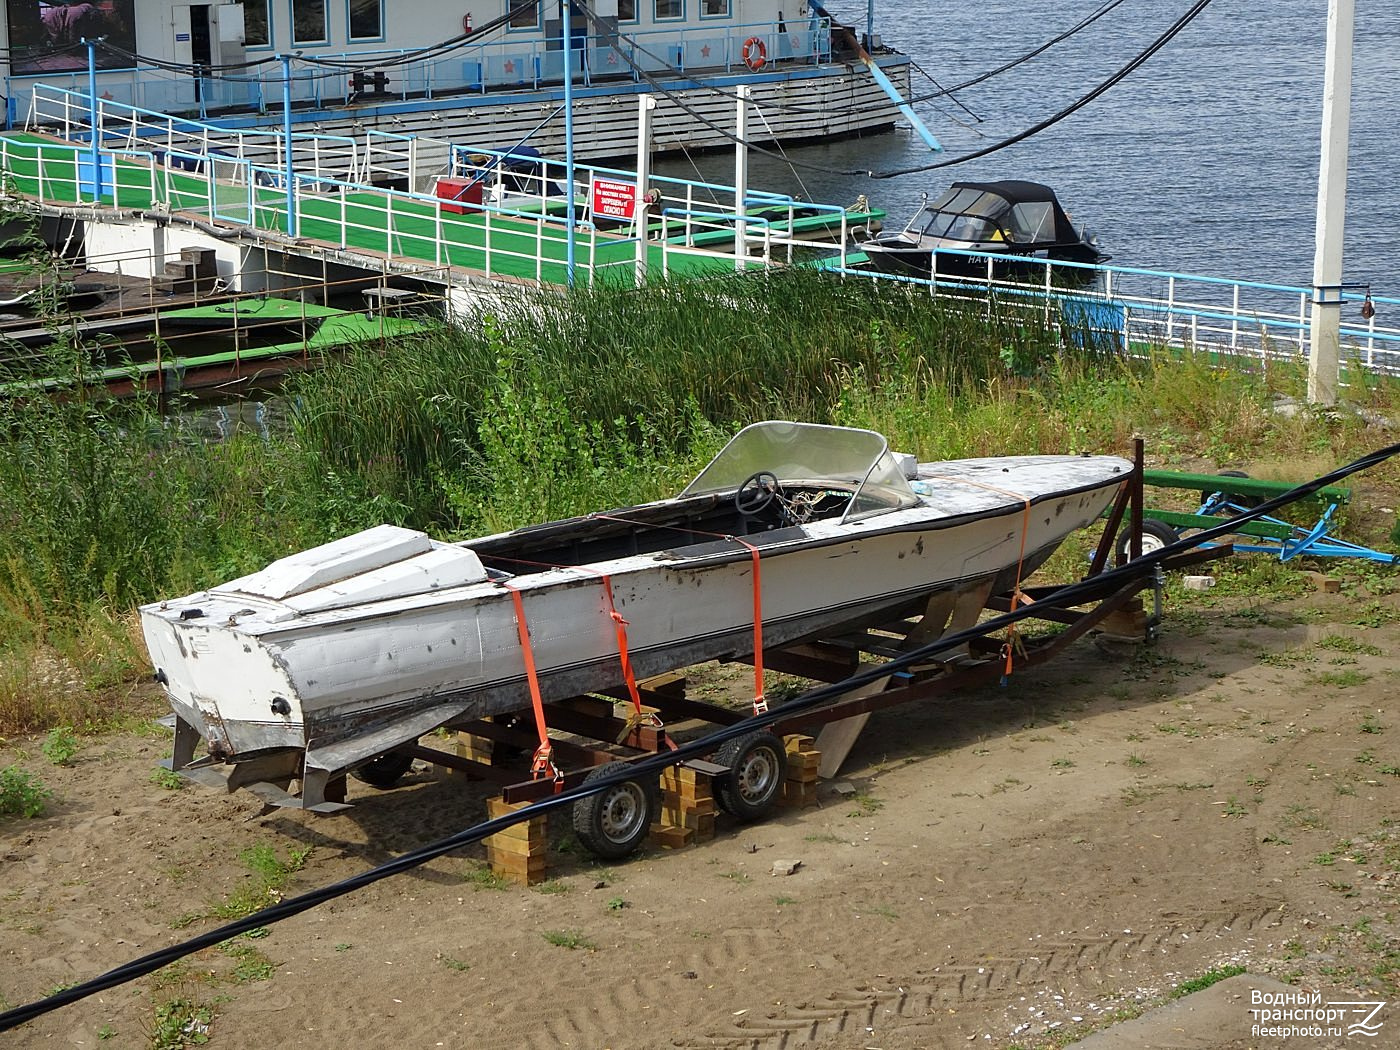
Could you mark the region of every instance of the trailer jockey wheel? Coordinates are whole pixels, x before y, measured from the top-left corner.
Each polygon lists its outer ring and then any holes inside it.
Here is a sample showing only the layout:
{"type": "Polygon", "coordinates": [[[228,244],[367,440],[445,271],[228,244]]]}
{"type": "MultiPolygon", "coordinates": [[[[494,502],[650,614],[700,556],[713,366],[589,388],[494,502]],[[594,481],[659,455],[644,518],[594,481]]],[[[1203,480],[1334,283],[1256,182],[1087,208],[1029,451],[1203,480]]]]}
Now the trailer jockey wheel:
{"type": "Polygon", "coordinates": [[[723,809],[741,822],[752,822],[764,818],[774,807],[786,777],[787,758],[783,742],[774,734],[767,731],[758,731],[727,742],[715,753],[715,762],[728,767],[728,772],[715,779],[716,798],[723,809]]]}
{"type": "MultiPolygon", "coordinates": [[[[1144,555],[1154,552],[1180,539],[1178,531],[1167,523],[1156,519],[1144,518],[1142,522],[1142,531],[1141,550],[1144,555]]],[[[1120,557],[1125,560],[1128,558],[1131,544],[1131,529],[1124,529],[1118,536],[1117,547],[1120,557]]]]}
{"type": "Polygon", "coordinates": [[[353,771],[352,775],[358,780],[380,789],[391,789],[410,771],[414,757],[409,753],[401,751],[390,751],[375,758],[353,771]]]}
{"type": "MultiPolygon", "coordinates": [[[[659,790],[655,777],[641,780],[625,780],[573,804],[572,815],[573,829],[584,846],[601,859],[614,860],[624,858],[636,850],[644,840],[659,809],[659,790]]],[[[623,762],[614,762],[595,768],[585,778],[584,783],[588,784],[630,769],[630,764],[623,762]]]]}

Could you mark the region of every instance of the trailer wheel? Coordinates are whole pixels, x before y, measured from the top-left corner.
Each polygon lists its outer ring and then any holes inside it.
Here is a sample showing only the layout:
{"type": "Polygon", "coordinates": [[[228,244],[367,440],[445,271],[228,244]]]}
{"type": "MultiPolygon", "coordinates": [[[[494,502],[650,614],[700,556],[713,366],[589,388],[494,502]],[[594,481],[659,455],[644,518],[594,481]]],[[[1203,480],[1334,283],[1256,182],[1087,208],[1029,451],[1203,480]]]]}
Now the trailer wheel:
{"type": "Polygon", "coordinates": [[[412,768],[413,757],[410,753],[402,751],[390,751],[375,758],[353,771],[352,775],[357,779],[376,788],[386,790],[394,787],[412,768]]]}
{"type": "MultiPolygon", "coordinates": [[[[1141,549],[1143,554],[1152,553],[1180,539],[1178,531],[1167,523],[1156,519],[1144,518],[1142,522],[1142,534],[1141,549]]],[[[1117,547],[1120,558],[1127,559],[1131,545],[1131,528],[1121,531],[1118,540],[1117,547]]]]}
{"type": "Polygon", "coordinates": [[[767,731],[758,731],[727,742],[716,752],[715,762],[728,767],[728,772],[715,779],[716,799],[724,810],[742,822],[752,822],[764,818],[774,806],[786,777],[787,756],[783,743],[775,734],[767,731]]]}
{"type": "MultiPolygon", "coordinates": [[[[615,860],[626,857],[641,845],[659,808],[659,789],[653,778],[650,782],[643,780],[625,780],[598,793],[575,802],[572,811],[573,829],[583,845],[601,859],[615,860]]],[[[594,768],[583,781],[587,784],[631,768],[629,763],[615,762],[594,768]]]]}

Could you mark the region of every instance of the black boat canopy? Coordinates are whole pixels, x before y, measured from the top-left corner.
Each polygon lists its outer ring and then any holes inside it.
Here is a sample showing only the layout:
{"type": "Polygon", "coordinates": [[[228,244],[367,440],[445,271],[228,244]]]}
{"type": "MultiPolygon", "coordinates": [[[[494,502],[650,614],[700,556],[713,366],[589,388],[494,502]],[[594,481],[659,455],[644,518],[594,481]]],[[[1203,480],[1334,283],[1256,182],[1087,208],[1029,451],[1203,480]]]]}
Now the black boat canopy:
{"type": "MultiPolygon", "coordinates": [[[[1020,244],[1072,243],[1080,240],[1073,224],[1048,186],[1024,180],[1003,180],[991,182],[956,182],[936,201],[926,206],[929,212],[939,213],[945,220],[953,216],[968,216],[988,220],[999,227],[1009,242],[1020,244]]],[[[987,240],[985,233],[968,236],[971,230],[963,232],[929,229],[928,233],[968,240],[987,240]]]]}

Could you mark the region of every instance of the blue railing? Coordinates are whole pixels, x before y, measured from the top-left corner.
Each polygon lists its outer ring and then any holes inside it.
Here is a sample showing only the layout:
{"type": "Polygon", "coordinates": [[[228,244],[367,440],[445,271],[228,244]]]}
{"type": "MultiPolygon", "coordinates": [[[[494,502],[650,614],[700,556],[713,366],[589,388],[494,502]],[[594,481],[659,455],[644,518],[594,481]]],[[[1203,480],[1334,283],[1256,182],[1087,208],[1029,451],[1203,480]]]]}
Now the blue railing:
{"type": "MultiPolygon", "coordinates": [[[[1133,356],[1145,356],[1155,347],[1185,348],[1262,361],[1306,360],[1310,350],[1312,289],[1114,265],[1100,266],[1017,257],[1017,278],[1005,274],[1006,256],[946,249],[937,254],[960,257],[960,274],[972,259],[984,270],[975,276],[890,277],[862,269],[828,265],[833,272],[900,281],[929,289],[929,293],[979,303],[983,309],[1037,314],[1046,323],[1064,325],[1068,337],[1077,340],[1088,336],[1133,356]]],[[[1341,360],[1377,373],[1400,375],[1400,299],[1342,291],[1341,360]],[[1375,311],[1368,319],[1362,311],[1368,301],[1375,311]]]]}

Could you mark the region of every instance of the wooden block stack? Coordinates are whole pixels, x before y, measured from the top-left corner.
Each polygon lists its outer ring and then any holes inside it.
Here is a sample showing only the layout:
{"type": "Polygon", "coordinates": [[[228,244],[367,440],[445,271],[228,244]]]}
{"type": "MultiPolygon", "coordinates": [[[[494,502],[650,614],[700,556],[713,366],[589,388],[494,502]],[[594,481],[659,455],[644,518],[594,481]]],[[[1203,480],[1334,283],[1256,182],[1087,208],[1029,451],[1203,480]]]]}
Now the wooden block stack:
{"type": "Polygon", "coordinates": [[[1126,640],[1145,640],[1147,636],[1147,618],[1142,599],[1134,598],[1125,603],[1122,607],[1110,613],[1099,622],[1098,628],[1101,633],[1115,639],[1126,640]]]}
{"type": "MultiPolygon", "coordinates": [[[[484,737],[476,736],[466,732],[458,732],[456,736],[456,752],[459,757],[487,765],[492,765],[493,741],[484,737]]],[[[453,770],[455,775],[466,775],[465,771],[453,770]]]]}
{"type": "Polygon", "coordinates": [[[794,734],[785,737],[784,742],[787,758],[787,772],[781,800],[783,805],[802,809],[817,803],[818,771],[821,760],[821,753],[815,746],[814,737],[794,734]]]}
{"type": "Polygon", "coordinates": [[[708,841],[714,837],[716,808],[712,793],[710,775],[687,766],[679,766],[666,770],[661,777],[661,821],[652,825],[652,842],[664,848],[679,848],[694,842],[708,841]]]}
{"type": "MultiPolygon", "coordinates": [[[[545,880],[547,863],[547,823],[545,814],[520,823],[485,838],[488,863],[495,874],[517,883],[529,886],[545,880]]],[[[526,807],[528,803],[510,804],[499,798],[488,799],[488,817],[492,819],[516,812],[526,807]]]]}

